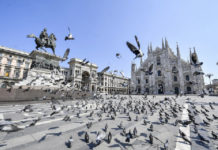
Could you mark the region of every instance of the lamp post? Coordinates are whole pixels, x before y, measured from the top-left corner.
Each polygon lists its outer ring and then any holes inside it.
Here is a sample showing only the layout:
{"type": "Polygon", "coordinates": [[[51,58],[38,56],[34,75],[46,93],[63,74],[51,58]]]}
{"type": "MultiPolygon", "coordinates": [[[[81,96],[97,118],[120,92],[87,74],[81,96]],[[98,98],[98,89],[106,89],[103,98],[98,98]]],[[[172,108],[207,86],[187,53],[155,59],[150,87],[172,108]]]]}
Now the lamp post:
{"type": "Polygon", "coordinates": [[[213,76],[213,74],[206,74],[206,77],[208,77],[210,82],[209,94],[210,93],[210,91],[212,92],[211,77],[213,76]],[[210,90],[211,89],[211,90],[210,90]]]}

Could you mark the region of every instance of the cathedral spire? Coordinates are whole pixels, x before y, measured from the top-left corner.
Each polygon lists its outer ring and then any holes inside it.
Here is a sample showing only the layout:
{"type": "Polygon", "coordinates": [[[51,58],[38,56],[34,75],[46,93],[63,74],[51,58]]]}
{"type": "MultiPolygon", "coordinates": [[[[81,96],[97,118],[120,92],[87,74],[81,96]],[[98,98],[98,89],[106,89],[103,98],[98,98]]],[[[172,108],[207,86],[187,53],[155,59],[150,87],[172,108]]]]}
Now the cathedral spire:
{"type": "Polygon", "coordinates": [[[165,36],[165,48],[169,48],[168,42],[165,36]]]}
{"type": "Polygon", "coordinates": [[[149,55],[150,51],[150,48],[148,43],[147,51],[147,55],[149,55]]]}
{"type": "Polygon", "coordinates": [[[152,43],[150,43],[150,50],[152,53],[152,43]]]}
{"type": "Polygon", "coordinates": [[[177,51],[177,57],[180,58],[180,52],[178,44],[178,41],[177,44],[177,49],[176,47],[177,51]]]}
{"type": "Polygon", "coordinates": [[[198,60],[198,56],[196,52],[195,47],[193,47],[194,52],[197,57],[197,61],[198,60]]]}
{"type": "Polygon", "coordinates": [[[192,53],[191,48],[189,48],[190,50],[190,64],[191,62],[191,57],[192,53]]]}
{"type": "Polygon", "coordinates": [[[165,48],[164,43],[163,37],[162,39],[162,50],[165,48]]]}

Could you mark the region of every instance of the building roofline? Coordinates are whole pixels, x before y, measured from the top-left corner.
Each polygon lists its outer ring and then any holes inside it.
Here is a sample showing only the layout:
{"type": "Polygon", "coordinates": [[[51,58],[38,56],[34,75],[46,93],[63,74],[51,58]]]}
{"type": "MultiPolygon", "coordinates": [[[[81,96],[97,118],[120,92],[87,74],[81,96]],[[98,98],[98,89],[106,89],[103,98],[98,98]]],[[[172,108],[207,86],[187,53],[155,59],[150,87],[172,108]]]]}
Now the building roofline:
{"type": "Polygon", "coordinates": [[[25,52],[21,50],[18,50],[10,48],[3,46],[0,45],[0,52],[1,50],[6,52],[10,53],[14,54],[12,53],[19,55],[25,56],[26,57],[30,57],[28,52],[25,52]]]}
{"type": "MultiPolygon", "coordinates": [[[[78,58],[71,58],[69,62],[67,63],[70,64],[72,62],[82,62],[82,60],[78,58]]],[[[89,62],[87,65],[96,67],[97,69],[98,67],[96,64],[92,63],[89,62]]]]}

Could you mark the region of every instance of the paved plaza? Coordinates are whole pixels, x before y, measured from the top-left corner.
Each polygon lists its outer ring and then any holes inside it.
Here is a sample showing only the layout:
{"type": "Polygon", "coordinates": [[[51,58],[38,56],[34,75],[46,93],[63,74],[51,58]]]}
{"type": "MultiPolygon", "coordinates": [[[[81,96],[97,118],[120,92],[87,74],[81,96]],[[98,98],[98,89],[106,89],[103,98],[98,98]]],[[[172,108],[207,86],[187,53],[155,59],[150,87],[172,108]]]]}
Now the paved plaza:
{"type": "Polygon", "coordinates": [[[215,150],[218,146],[218,140],[211,135],[212,130],[217,134],[218,124],[218,120],[214,119],[213,115],[218,116],[218,97],[212,97],[206,96],[203,98],[196,96],[184,96],[176,98],[175,96],[149,96],[146,98],[143,96],[121,96],[107,96],[93,100],[55,101],[51,102],[32,104],[24,109],[27,104],[21,104],[5,105],[0,106],[0,122],[1,126],[0,139],[0,150],[8,149],[17,150],[35,150],[50,149],[54,150],[67,149],[81,150],[94,149],[99,150],[114,149],[118,150],[123,149],[143,149],[155,150],[159,149],[194,150],[208,149],[215,150]],[[190,114],[194,117],[198,132],[195,132],[193,122],[185,124],[189,119],[190,114]],[[15,132],[9,132],[6,128],[13,124],[17,126],[19,130],[15,132]],[[192,143],[191,145],[181,137],[179,130],[186,134],[187,139],[192,143]],[[72,135],[71,148],[66,147],[66,144],[72,135]],[[84,138],[87,131],[90,142],[86,143],[84,138]],[[203,141],[199,138],[198,133],[204,137],[208,142],[203,141]],[[100,145],[96,141],[100,134],[102,136],[100,145]],[[112,135],[112,139],[109,144],[108,137],[109,131],[112,135]],[[130,130],[133,136],[129,138],[129,143],[127,140],[130,130]],[[91,127],[87,129],[87,123],[92,123],[91,127]],[[153,136],[153,143],[151,144],[150,134],[153,136]],[[37,121],[34,125],[30,126],[36,119],[37,121]],[[138,132],[133,132],[135,127],[138,132]],[[213,108],[209,107],[209,101],[213,108]],[[206,125],[203,120],[210,124],[206,125]],[[178,112],[173,113],[173,109],[178,112]],[[106,123],[108,128],[105,130],[106,123]],[[126,134],[123,133],[125,128],[126,134]],[[151,128],[152,124],[153,130],[151,128]]]}

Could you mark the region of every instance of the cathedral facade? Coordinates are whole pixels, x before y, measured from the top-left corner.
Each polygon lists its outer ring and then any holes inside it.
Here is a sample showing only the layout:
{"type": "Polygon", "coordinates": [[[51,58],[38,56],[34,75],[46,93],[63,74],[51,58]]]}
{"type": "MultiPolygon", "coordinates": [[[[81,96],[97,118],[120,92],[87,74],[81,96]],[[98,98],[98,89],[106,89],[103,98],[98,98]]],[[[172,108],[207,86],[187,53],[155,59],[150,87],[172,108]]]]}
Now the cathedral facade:
{"type": "MultiPolygon", "coordinates": [[[[192,75],[196,71],[202,71],[201,66],[194,66],[190,64],[190,61],[185,61],[181,58],[178,43],[177,46],[177,54],[175,55],[169,45],[166,39],[162,41],[162,48],[157,47],[154,51],[151,46],[152,45],[148,46],[147,57],[144,61],[141,57],[139,68],[135,63],[132,63],[131,68],[131,77],[130,90],[132,94],[173,94],[180,93],[195,94],[201,93],[204,88],[204,80],[203,75],[192,75]],[[148,68],[153,64],[152,74],[148,75],[142,70],[148,70],[148,68]]],[[[194,47],[194,51],[193,53],[197,54],[194,47]]],[[[192,53],[190,49],[190,59],[192,53]]]]}

